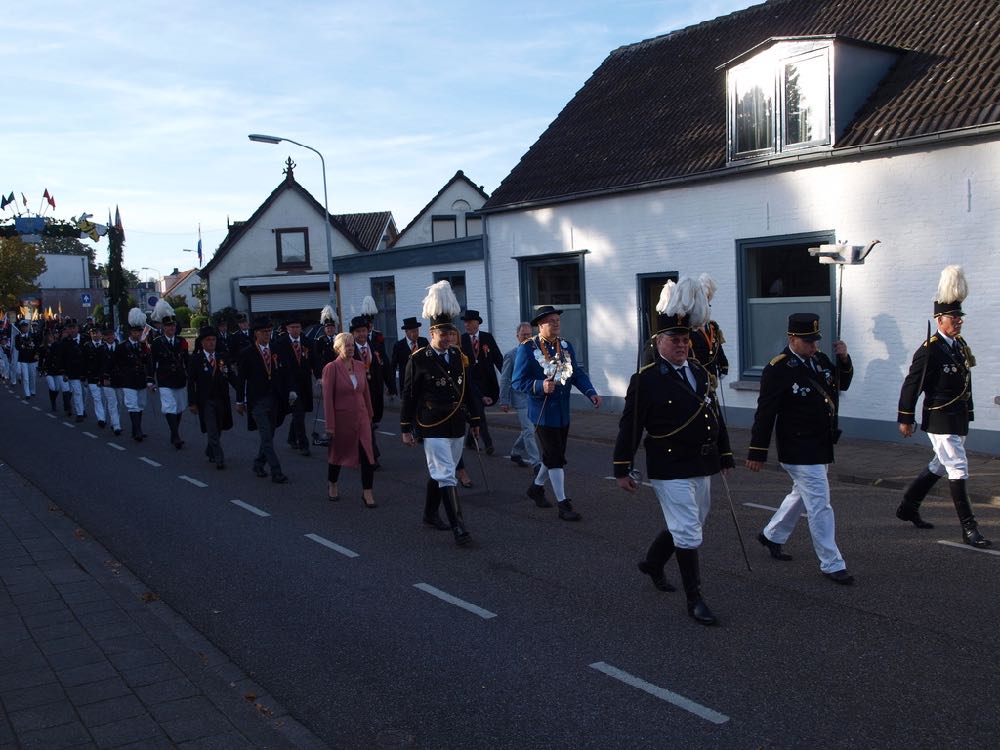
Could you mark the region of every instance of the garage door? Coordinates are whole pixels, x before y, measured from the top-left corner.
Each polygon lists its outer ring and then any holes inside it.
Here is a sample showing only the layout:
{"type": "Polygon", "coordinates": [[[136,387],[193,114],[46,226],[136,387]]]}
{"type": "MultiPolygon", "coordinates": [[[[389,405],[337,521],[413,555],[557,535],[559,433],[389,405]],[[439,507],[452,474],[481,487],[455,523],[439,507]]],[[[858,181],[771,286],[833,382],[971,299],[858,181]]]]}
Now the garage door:
{"type": "Polygon", "coordinates": [[[250,308],[253,313],[278,312],[293,310],[308,310],[315,309],[318,317],[319,312],[329,301],[329,290],[317,291],[273,292],[250,293],[250,308]]]}

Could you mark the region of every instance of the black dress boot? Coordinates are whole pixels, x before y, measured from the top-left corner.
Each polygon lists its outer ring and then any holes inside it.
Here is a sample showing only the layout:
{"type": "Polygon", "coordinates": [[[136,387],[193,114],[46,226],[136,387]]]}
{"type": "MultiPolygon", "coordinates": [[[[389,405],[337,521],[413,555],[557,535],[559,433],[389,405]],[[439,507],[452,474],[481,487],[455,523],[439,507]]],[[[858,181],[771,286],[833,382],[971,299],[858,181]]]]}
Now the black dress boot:
{"type": "Polygon", "coordinates": [[[919,507],[929,491],[940,477],[926,468],[913,480],[904,493],[903,500],[897,509],[896,516],[900,520],[912,522],[917,528],[926,529],[931,529],[934,525],[923,520],[919,513],[919,507]]]}
{"type": "Polygon", "coordinates": [[[57,391],[49,390],[49,397],[51,406],[51,410],[54,414],[57,410],[57,401],[59,392],[57,391]]]}
{"type": "Polygon", "coordinates": [[[72,392],[63,392],[62,395],[63,406],[64,410],[68,416],[72,416],[72,392]]]}
{"type": "Polygon", "coordinates": [[[984,548],[992,546],[991,542],[983,537],[978,528],[967,493],[965,478],[955,480],[949,480],[951,494],[962,528],[963,542],[973,547],[984,548]]]}
{"type": "Polygon", "coordinates": [[[437,481],[431,478],[427,483],[425,497],[425,502],[423,518],[423,523],[428,526],[436,529],[446,531],[452,528],[440,518],[438,511],[441,499],[439,488],[437,481]]]}
{"type": "Polygon", "coordinates": [[[637,566],[640,571],[650,577],[655,588],[661,591],[668,592],[676,591],[676,588],[667,581],[664,572],[664,566],[673,554],[675,550],[673,538],[669,530],[663,530],[654,540],[648,549],[646,559],[638,562],[637,566]]]}
{"type": "Polygon", "coordinates": [[[464,520],[462,516],[461,509],[458,499],[456,486],[439,488],[439,494],[455,538],[456,543],[460,546],[467,544],[471,540],[471,536],[464,526],[464,520]]]}
{"type": "Polygon", "coordinates": [[[143,436],[141,429],[141,412],[129,412],[129,417],[132,428],[132,438],[137,442],[142,442],[143,436]]]}
{"type": "Polygon", "coordinates": [[[718,623],[717,619],[702,599],[700,589],[700,576],[698,550],[694,549],[676,548],[676,555],[687,600],[688,615],[701,625],[714,625],[718,623]]]}
{"type": "Polygon", "coordinates": [[[178,450],[184,445],[179,435],[179,415],[175,414],[163,414],[166,420],[170,431],[170,441],[178,450]]]}

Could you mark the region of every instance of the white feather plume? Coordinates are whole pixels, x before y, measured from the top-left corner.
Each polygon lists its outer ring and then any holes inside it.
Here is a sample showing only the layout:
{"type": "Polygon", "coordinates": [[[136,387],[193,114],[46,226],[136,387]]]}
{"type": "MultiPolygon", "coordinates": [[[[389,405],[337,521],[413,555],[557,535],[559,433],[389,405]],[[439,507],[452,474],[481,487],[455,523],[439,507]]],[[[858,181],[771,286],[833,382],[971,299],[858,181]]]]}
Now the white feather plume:
{"type": "Polygon", "coordinates": [[[361,304],[361,315],[372,316],[378,314],[378,309],[372,296],[369,295],[364,297],[361,304]]]}
{"type": "Polygon", "coordinates": [[[940,303],[951,303],[964,301],[968,295],[968,285],[962,267],[958,265],[948,265],[941,273],[938,286],[936,301],[940,303]]]}
{"type": "Polygon", "coordinates": [[[659,313],[664,313],[670,301],[676,283],[672,280],[668,280],[661,289],[661,293],[655,310],[659,313]]]}
{"type": "Polygon", "coordinates": [[[428,319],[445,315],[455,317],[461,312],[461,308],[448,280],[441,280],[426,288],[428,292],[423,301],[422,316],[428,319]]]}
{"type": "Polygon", "coordinates": [[[704,273],[699,276],[699,280],[704,291],[708,301],[711,302],[717,290],[717,285],[713,278],[708,273],[704,273]]]}
{"type": "Polygon", "coordinates": [[[689,316],[689,323],[692,328],[698,328],[703,326],[709,321],[709,308],[708,299],[700,281],[691,277],[682,277],[677,284],[669,280],[661,291],[661,296],[656,308],[657,312],[669,315],[689,316]]]}
{"type": "Polygon", "coordinates": [[[144,312],[138,307],[132,307],[128,313],[128,322],[130,326],[137,327],[143,327],[146,323],[146,317],[144,312]]]}
{"type": "Polygon", "coordinates": [[[335,325],[337,322],[337,316],[332,306],[330,305],[325,305],[320,314],[320,322],[324,325],[335,325]]]}
{"type": "Polygon", "coordinates": [[[166,317],[174,317],[174,310],[171,305],[161,298],[157,302],[151,315],[151,319],[155,322],[160,322],[166,317]]]}

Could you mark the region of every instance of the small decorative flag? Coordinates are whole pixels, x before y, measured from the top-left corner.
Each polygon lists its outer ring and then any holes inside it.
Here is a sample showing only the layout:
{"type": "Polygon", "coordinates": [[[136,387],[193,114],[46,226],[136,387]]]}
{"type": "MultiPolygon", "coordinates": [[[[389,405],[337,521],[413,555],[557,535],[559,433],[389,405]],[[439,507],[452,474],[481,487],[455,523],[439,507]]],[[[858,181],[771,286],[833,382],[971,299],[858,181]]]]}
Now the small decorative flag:
{"type": "Polygon", "coordinates": [[[0,210],[5,210],[8,205],[12,203],[16,203],[15,198],[12,191],[8,196],[0,197],[0,210]]]}
{"type": "Polygon", "coordinates": [[[49,204],[52,208],[56,208],[56,204],[53,196],[49,192],[46,187],[43,194],[43,197],[49,204]]]}
{"type": "Polygon", "coordinates": [[[200,231],[200,224],[199,222],[198,232],[197,255],[198,263],[199,268],[202,263],[202,241],[200,231]]]}
{"type": "Polygon", "coordinates": [[[114,224],[116,230],[119,234],[123,243],[124,243],[125,239],[124,231],[122,223],[118,206],[116,205],[115,217],[114,224]]]}

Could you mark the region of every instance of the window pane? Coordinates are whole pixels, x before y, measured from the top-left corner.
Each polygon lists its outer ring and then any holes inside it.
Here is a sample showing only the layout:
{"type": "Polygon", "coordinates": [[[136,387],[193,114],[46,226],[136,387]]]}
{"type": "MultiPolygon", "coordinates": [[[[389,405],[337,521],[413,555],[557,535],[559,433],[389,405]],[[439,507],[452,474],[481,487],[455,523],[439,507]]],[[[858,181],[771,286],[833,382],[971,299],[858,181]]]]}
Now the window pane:
{"type": "MultiPolygon", "coordinates": [[[[448,280],[462,311],[467,310],[467,300],[465,274],[464,272],[435,272],[433,275],[434,282],[444,280],[448,280]]],[[[464,324],[460,319],[460,315],[455,317],[453,321],[460,332],[464,331],[464,324]]]]}
{"type": "Polygon", "coordinates": [[[772,69],[764,66],[736,73],[734,86],[735,105],[735,153],[744,153],[774,148],[773,127],[773,92],[774,86],[772,69]]]}
{"type": "Polygon", "coordinates": [[[453,216],[448,218],[436,218],[432,219],[432,241],[436,242],[439,241],[454,239],[456,238],[456,220],[453,216]]]}
{"type": "Polygon", "coordinates": [[[826,55],[820,55],[784,65],[784,142],[788,145],[816,142],[822,143],[828,141],[829,126],[829,75],[826,55]]]}
{"type": "Polygon", "coordinates": [[[830,295],[830,277],[829,266],[822,265],[808,253],[808,245],[794,245],[754,248],[748,250],[747,265],[748,273],[747,298],[803,297],[826,296],[830,295]]]}
{"type": "Polygon", "coordinates": [[[386,344],[386,349],[390,350],[397,339],[396,305],[394,277],[379,277],[371,279],[371,294],[376,303],[377,311],[374,322],[374,327],[384,333],[386,344]]]}
{"type": "Polygon", "coordinates": [[[561,305],[580,305],[580,272],[579,265],[575,262],[570,264],[540,266],[533,269],[532,277],[533,291],[533,300],[535,305],[552,305],[557,307],[561,305]]]}
{"type": "Polygon", "coordinates": [[[471,237],[483,234],[482,233],[482,218],[478,216],[466,216],[466,235],[471,237]]]}
{"type": "Polygon", "coordinates": [[[305,233],[301,232],[284,232],[280,234],[281,252],[281,263],[304,263],[306,259],[305,233]]]}

